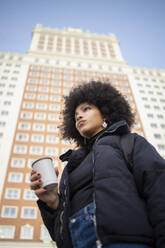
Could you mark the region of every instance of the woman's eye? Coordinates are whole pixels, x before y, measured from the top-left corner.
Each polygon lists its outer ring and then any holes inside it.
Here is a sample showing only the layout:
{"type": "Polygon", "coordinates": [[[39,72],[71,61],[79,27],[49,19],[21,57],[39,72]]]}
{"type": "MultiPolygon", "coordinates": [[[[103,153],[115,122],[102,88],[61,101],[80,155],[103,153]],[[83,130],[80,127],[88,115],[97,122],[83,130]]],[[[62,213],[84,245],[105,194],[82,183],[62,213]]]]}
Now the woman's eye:
{"type": "Polygon", "coordinates": [[[84,111],[91,109],[89,106],[85,106],[87,107],[84,107],[84,111]]]}

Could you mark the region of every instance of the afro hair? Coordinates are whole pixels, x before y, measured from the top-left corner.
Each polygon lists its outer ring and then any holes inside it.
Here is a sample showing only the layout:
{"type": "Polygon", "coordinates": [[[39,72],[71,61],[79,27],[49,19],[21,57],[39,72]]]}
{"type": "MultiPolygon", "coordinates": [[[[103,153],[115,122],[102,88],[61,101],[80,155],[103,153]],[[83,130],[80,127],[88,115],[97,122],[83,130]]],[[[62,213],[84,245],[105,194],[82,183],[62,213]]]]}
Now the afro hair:
{"type": "Polygon", "coordinates": [[[75,110],[77,107],[79,105],[86,102],[94,105],[98,108],[103,116],[106,116],[108,123],[112,124],[116,122],[121,120],[125,120],[130,128],[134,122],[134,115],[131,111],[130,106],[127,101],[121,93],[108,82],[94,81],[93,81],[79,85],[71,90],[68,96],[65,96],[64,100],[63,121],[61,127],[62,138],[69,140],[73,140],[78,146],[84,146],[84,139],[79,133],[76,128],[75,123],[75,110]]]}

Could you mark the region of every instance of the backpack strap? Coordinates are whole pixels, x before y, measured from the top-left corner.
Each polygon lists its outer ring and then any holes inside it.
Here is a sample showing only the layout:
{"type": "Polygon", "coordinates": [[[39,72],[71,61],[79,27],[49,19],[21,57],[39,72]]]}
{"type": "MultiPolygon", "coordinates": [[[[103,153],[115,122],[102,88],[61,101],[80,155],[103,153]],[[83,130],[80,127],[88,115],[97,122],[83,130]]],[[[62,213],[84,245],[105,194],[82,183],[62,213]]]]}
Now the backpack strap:
{"type": "Polygon", "coordinates": [[[133,162],[132,153],[133,151],[135,138],[133,133],[128,133],[126,134],[125,134],[120,137],[120,141],[122,150],[128,169],[132,172],[133,168],[133,162]]]}

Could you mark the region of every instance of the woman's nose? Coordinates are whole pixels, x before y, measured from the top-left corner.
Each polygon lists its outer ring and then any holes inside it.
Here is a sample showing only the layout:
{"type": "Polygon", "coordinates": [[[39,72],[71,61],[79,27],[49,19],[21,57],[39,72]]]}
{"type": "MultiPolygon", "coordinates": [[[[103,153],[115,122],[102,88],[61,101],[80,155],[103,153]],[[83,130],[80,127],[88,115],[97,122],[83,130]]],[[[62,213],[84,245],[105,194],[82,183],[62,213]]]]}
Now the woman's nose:
{"type": "Polygon", "coordinates": [[[80,115],[79,113],[76,117],[76,122],[80,120],[82,117],[81,113],[80,115]]]}

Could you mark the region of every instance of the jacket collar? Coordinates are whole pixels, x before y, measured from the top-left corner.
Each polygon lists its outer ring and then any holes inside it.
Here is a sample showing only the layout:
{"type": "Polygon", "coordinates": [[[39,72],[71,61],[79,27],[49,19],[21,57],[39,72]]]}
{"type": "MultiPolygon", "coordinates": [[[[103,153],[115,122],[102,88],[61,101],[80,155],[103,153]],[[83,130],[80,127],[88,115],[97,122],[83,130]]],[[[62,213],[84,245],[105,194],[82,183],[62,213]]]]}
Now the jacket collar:
{"type": "Polygon", "coordinates": [[[99,138],[105,135],[122,135],[130,132],[130,129],[126,121],[124,120],[120,120],[122,121],[119,121],[109,126],[111,127],[106,128],[104,132],[99,136],[97,137],[99,138]]]}
{"type": "MultiPolygon", "coordinates": [[[[125,120],[121,120],[113,124],[109,127],[105,129],[106,130],[100,132],[96,137],[91,138],[92,142],[91,141],[92,145],[96,141],[105,136],[110,135],[122,135],[130,132],[129,126],[125,120]]],[[[89,151],[88,149],[88,152],[86,148],[81,148],[77,150],[74,150],[70,149],[59,157],[62,162],[67,161],[75,161],[79,162],[86,156],[89,151]]]]}

